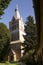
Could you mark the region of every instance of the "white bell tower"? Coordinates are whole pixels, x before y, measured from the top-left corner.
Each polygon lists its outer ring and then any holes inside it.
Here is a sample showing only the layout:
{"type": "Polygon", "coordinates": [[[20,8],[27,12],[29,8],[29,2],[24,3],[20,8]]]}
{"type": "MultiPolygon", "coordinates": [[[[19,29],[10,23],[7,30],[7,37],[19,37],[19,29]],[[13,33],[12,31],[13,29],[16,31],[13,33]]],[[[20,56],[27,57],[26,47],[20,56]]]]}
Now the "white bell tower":
{"type": "Polygon", "coordinates": [[[18,60],[21,56],[21,52],[20,47],[21,49],[21,43],[25,42],[24,41],[24,39],[23,35],[25,34],[24,29],[24,23],[22,17],[20,15],[19,11],[18,6],[16,6],[15,13],[11,21],[10,23],[9,21],[9,28],[11,35],[11,41],[10,45],[11,43],[11,47],[13,51],[14,52],[15,52],[17,58],[15,59],[18,60]]]}
{"type": "Polygon", "coordinates": [[[18,6],[16,6],[15,13],[10,23],[9,22],[9,27],[11,34],[12,39],[11,44],[18,42],[16,43],[21,42],[23,43],[24,41],[23,34],[24,36],[24,23],[22,17],[20,15],[18,8],[18,6]]]}

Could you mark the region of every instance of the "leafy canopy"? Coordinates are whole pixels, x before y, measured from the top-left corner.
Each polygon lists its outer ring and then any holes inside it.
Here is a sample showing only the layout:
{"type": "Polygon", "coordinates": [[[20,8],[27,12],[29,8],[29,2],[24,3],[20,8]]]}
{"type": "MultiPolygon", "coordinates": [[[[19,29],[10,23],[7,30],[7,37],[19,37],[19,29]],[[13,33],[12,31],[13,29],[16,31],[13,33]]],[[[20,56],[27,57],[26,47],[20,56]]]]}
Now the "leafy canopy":
{"type": "Polygon", "coordinates": [[[10,33],[5,24],[1,23],[0,24],[0,54],[3,49],[5,45],[6,47],[6,45],[9,39],[10,42],[11,36],[10,38],[10,33]]]}
{"type": "Polygon", "coordinates": [[[9,3],[10,3],[11,0],[0,0],[0,17],[3,13],[4,15],[4,9],[6,9],[7,8],[9,3]]]}

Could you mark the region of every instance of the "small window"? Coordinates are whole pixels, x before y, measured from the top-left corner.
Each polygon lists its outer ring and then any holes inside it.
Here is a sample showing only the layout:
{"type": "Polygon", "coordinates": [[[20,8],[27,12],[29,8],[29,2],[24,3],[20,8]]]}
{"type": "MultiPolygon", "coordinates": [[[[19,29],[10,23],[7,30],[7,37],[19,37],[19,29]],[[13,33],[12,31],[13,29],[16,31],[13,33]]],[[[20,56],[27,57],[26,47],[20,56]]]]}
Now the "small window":
{"type": "Polygon", "coordinates": [[[16,25],[14,25],[14,29],[16,29],[16,25]]]}
{"type": "Polygon", "coordinates": [[[12,26],[12,30],[14,30],[14,26],[12,26]]]}
{"type": "Polygon", "coordinates": [[[19,40],[19,32],[18,32],[14,34],[13,32],[12,37],[12,39],[10,40],[14,41],[19,40]]]}

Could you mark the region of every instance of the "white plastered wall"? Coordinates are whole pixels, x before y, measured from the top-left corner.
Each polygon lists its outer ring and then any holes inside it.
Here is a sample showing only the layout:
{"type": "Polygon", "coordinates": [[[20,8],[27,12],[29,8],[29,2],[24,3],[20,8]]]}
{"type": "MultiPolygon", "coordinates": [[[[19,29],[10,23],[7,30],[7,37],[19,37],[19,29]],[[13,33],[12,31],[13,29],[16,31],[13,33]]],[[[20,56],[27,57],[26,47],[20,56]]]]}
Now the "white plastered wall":
{"type": "Polygon", "coordinates": [[[19,38],[22,43],[24,42],[24,39],[23,35],[25,35],[24,28],[24,24],[22,20],[20,18],[19,23],[19,38]]]}

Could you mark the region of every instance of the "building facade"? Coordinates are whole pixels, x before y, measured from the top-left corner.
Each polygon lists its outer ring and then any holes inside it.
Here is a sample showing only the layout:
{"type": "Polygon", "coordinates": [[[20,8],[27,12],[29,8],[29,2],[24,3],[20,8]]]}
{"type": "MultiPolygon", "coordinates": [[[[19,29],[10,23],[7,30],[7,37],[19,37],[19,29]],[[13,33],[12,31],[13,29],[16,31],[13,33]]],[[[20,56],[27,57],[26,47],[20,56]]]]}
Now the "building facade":
{"type": "Polygon", "coordinates": [[[22,17],[20,15],[18,8],[18,6],[16,6],[15,13],[12,19],[9,23],[9,28],[11,35],[11,41],[10,45],[11,47],[11,51],[9,53],[9,60],[12,61],[17,61],[23,56],[23,52],[25,51],[21,50],[23,42],[24,42],[24,38],[23,35],[25,34],[24,31],[24,23],[22,17]]]}

